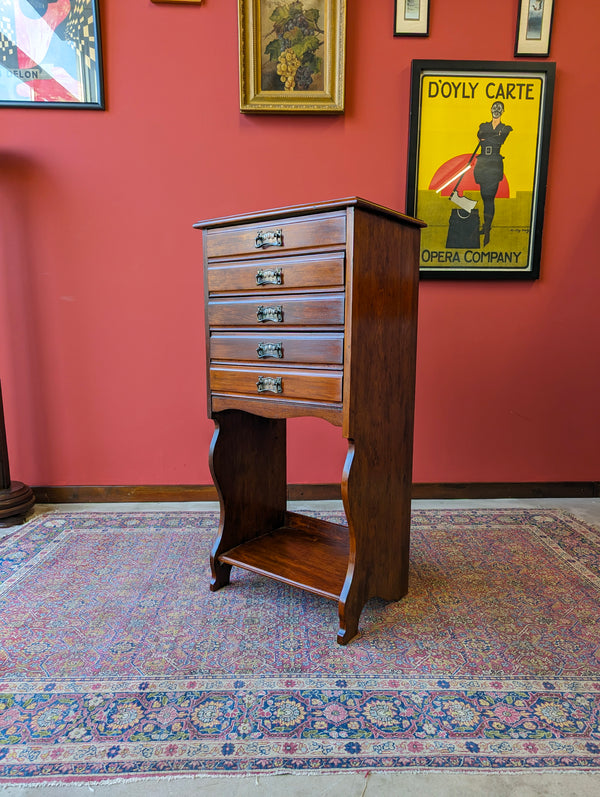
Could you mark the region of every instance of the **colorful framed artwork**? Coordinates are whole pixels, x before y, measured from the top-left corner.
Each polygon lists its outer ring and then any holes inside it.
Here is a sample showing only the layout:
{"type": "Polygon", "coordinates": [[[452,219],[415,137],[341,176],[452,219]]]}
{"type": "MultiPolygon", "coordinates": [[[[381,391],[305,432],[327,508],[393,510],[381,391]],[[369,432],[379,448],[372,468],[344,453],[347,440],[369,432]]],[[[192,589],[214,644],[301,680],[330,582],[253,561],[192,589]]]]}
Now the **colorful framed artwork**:
{"type": "Polygon", "coordinates": [[[97,0],[0,0],[0,105],[19,107],[59,107],[104,109],[101,49],[97,0]]]}
{"type": "Polygon", "coordinates": [[[395,23],[394,36],[429,36],[429,0],[395,0],[395,23]]]}
{"type": "Polygon", "coordinates": [[[346,23],[345,0],[239,0],[240,98],[241,112],[300,113],[342,113],[344,108],[345,33],[346,23]]]}
{"type": "Polygon", "coordinates": [[[407,202],[407,212],[427,223],[421,234],[420,271],[422,277],[449,279],[535,279],[539,277],[555,68],[555,63],[524,62],[418,61],[412,63],[407,202]]]}
{"type": "Polygon", "coordinates": [[[519,0],[519,6],[515,47],[515,56],[536,57],[545,57],[549,56],[554,0],[519,0]]]}
{"type": "Polygon", "coordinates": [[[168,3],[189,4],[200,4],[203,0],[152,0],[153,3],[168,3]]]}

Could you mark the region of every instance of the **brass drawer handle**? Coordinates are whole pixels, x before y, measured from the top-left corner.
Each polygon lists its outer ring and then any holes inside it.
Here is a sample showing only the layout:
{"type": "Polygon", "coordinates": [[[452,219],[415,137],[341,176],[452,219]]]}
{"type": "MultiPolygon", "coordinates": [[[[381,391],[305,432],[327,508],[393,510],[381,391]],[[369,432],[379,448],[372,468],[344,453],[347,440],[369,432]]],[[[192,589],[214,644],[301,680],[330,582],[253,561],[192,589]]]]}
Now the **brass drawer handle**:
{"type": "Polygon", "coordinates": [[[283,347],[282,342],[261,342],[257,347],[258,359],[271,358],[269,357],[281,359],[283,358],[283,347]]]}
{"type": "Polygon", "coordinates": [[[265,269],[259,269],[256,274],[256,285],[272,284],[281,285],[283,282],[283,275],[281,267],[273,270],[265,269]]]}
{"type": "Polygon", "coordinates": [[[256,384],[259,393],[270,392],[279,394],[283,393],[283,388],[282,377],[270,377],[260,376],[256,384]]]}
{"type": "Polygon", "coordinates": [[[257,309],[256,315],[259,322],[263,322],[272,321],[276,323],[280,323],[283,322],[283,306],[280,305],[276,306],[266,307],[261,305],[257,309]]]}
{"type": "Polygon", "coordinates": [[[269,246],[283,246],[283,241],[282,230],[280,229],[270,231],[259,231],[256,236],[255,241],[255,248],[265,248],[269,246]]]}

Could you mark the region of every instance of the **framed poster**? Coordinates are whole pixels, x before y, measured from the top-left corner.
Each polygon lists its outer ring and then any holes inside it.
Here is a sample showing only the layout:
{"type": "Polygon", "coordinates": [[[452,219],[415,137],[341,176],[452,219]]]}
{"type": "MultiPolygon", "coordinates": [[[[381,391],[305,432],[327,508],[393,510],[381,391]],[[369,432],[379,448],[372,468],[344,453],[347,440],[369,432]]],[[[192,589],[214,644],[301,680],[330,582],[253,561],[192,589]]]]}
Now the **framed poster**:
{"type": "Polygon", "coordinates": [[[240,96],[241,112],[302,113],[339,113],[344,111],[345,16],[345,0],[239,0],[240,96]]]}
{"type": "Polygon", "coordinates": [[[104,109],[101,54],[97,0],[0,0],[0,106],[70,107],[104,109]]]}
{"type": "Polygon", "coordinates": [[[539,274],[555,69],[554,63],[450,61],[419,61],[412,64],[407,201],[407,212],[428,223],[421,235],[420,276],[449,279],[484,278],[537,279],[539,274]]]}
{"type": "Polygon", "coordinates": [[[429,36],[429,0],[396,0],[395,5],[395,21],[394,36],[429,36]]]}
{"type": "Polygon", "coordinates": [[[538,57],[545,57],[549,56],[554,0],[519,0],[519,6],[515,47],[515,56],[538,57]]]}

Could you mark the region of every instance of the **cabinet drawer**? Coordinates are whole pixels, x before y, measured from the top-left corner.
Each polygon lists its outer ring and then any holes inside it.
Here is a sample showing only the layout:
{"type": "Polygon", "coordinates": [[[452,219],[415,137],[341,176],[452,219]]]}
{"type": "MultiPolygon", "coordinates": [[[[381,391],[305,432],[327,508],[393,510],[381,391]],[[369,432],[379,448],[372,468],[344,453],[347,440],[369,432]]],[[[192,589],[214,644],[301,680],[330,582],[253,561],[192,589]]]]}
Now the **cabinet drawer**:
{"type": "Polygon", "coordinates": [[[328,364],[341,365],[343,361],[343,343],[344,337],[342,333],[294,333],[278,335],[274,332],[261,335],[230,333],[213,334],[210,338],[210,360],[266,361],[270,363],[289,363],[328,364]]]}
{"type": "Polygon", "coordinates": [[[282,295],[257,296],[253,298],[221,299],[210,299],[208,303],[208,322],[210,326],[246,326],[259,324],[264,326],[307,325],[344,325],[344,293],[335,294],[301,295],[296,296],[282,295]]]}
{"type": "Polygon", "coordinates": [[[229,394],[240,394],[270,398],[341,402],[342,398],[342,371],[328,371],[274,368],[252,368],[220,366],[216,365],[210,367],[210,393],[229,394]]]}
{"type": "Polygon", "coordinates": [[[346,217],[344,212],[309,217],[300,217],[267,221],[233,227],[210,229],[206,231],[205,244],[207,258],[254,254],[262,252],[270,255],[310,248],[325,246],[344,245],[346,240],[346,217]]]}
{"type": "Polygon", "coordinates": [[[289,257],[272,260],[254,260],[250,263],[231,263],[209,266],[207,272],[208,289],[210,293],[232,291],[276,290],[281,288],[340,287],[344,285],[344,255],[339,253],[324,253],[320,255],[307,256],[303,258],[289,257]]]}

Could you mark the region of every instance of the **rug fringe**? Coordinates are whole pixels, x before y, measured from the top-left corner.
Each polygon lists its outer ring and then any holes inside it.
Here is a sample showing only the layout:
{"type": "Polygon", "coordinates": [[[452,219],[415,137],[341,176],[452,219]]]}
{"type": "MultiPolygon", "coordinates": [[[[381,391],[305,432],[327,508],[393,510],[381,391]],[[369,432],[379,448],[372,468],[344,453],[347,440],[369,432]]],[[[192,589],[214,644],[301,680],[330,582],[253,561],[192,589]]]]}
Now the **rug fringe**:
{"type": "Polygon", "coordinates": [[[0,792],[12,788],[26,789],[45,788],[57,788],[73,786],[81,788],[87,787],[92,794],[97,787],[138,783],[149,783],[157,781],[208,781],[237,779],[244,780],[255,779],[255,784],[260,787],[260,778],[271,778],[281,776],[304,777],[313,779],[319,777],[354,777],[361,776],[366,780],[360,797],[364,797],[371,775],[386,775],[398,778],[416,775],[439,774],[456,777],[509,778],[527,775],[536,778],[536,784],[540,787],[539,778],[545,776],[573,778],[600,774],[600,768],[587,767],[569,771],[559,767],[537,768],[485,769],[459,768],[450,770],[443,767],[407,767],[406,769],[348,770],[311,771],[301,770],[274,770],[266,772],[204,773],[169,775],[158,773],[152,775],[82,780],[73,779],[53,781],[25,782],[19,781],[0,783],[0,792]]]}

